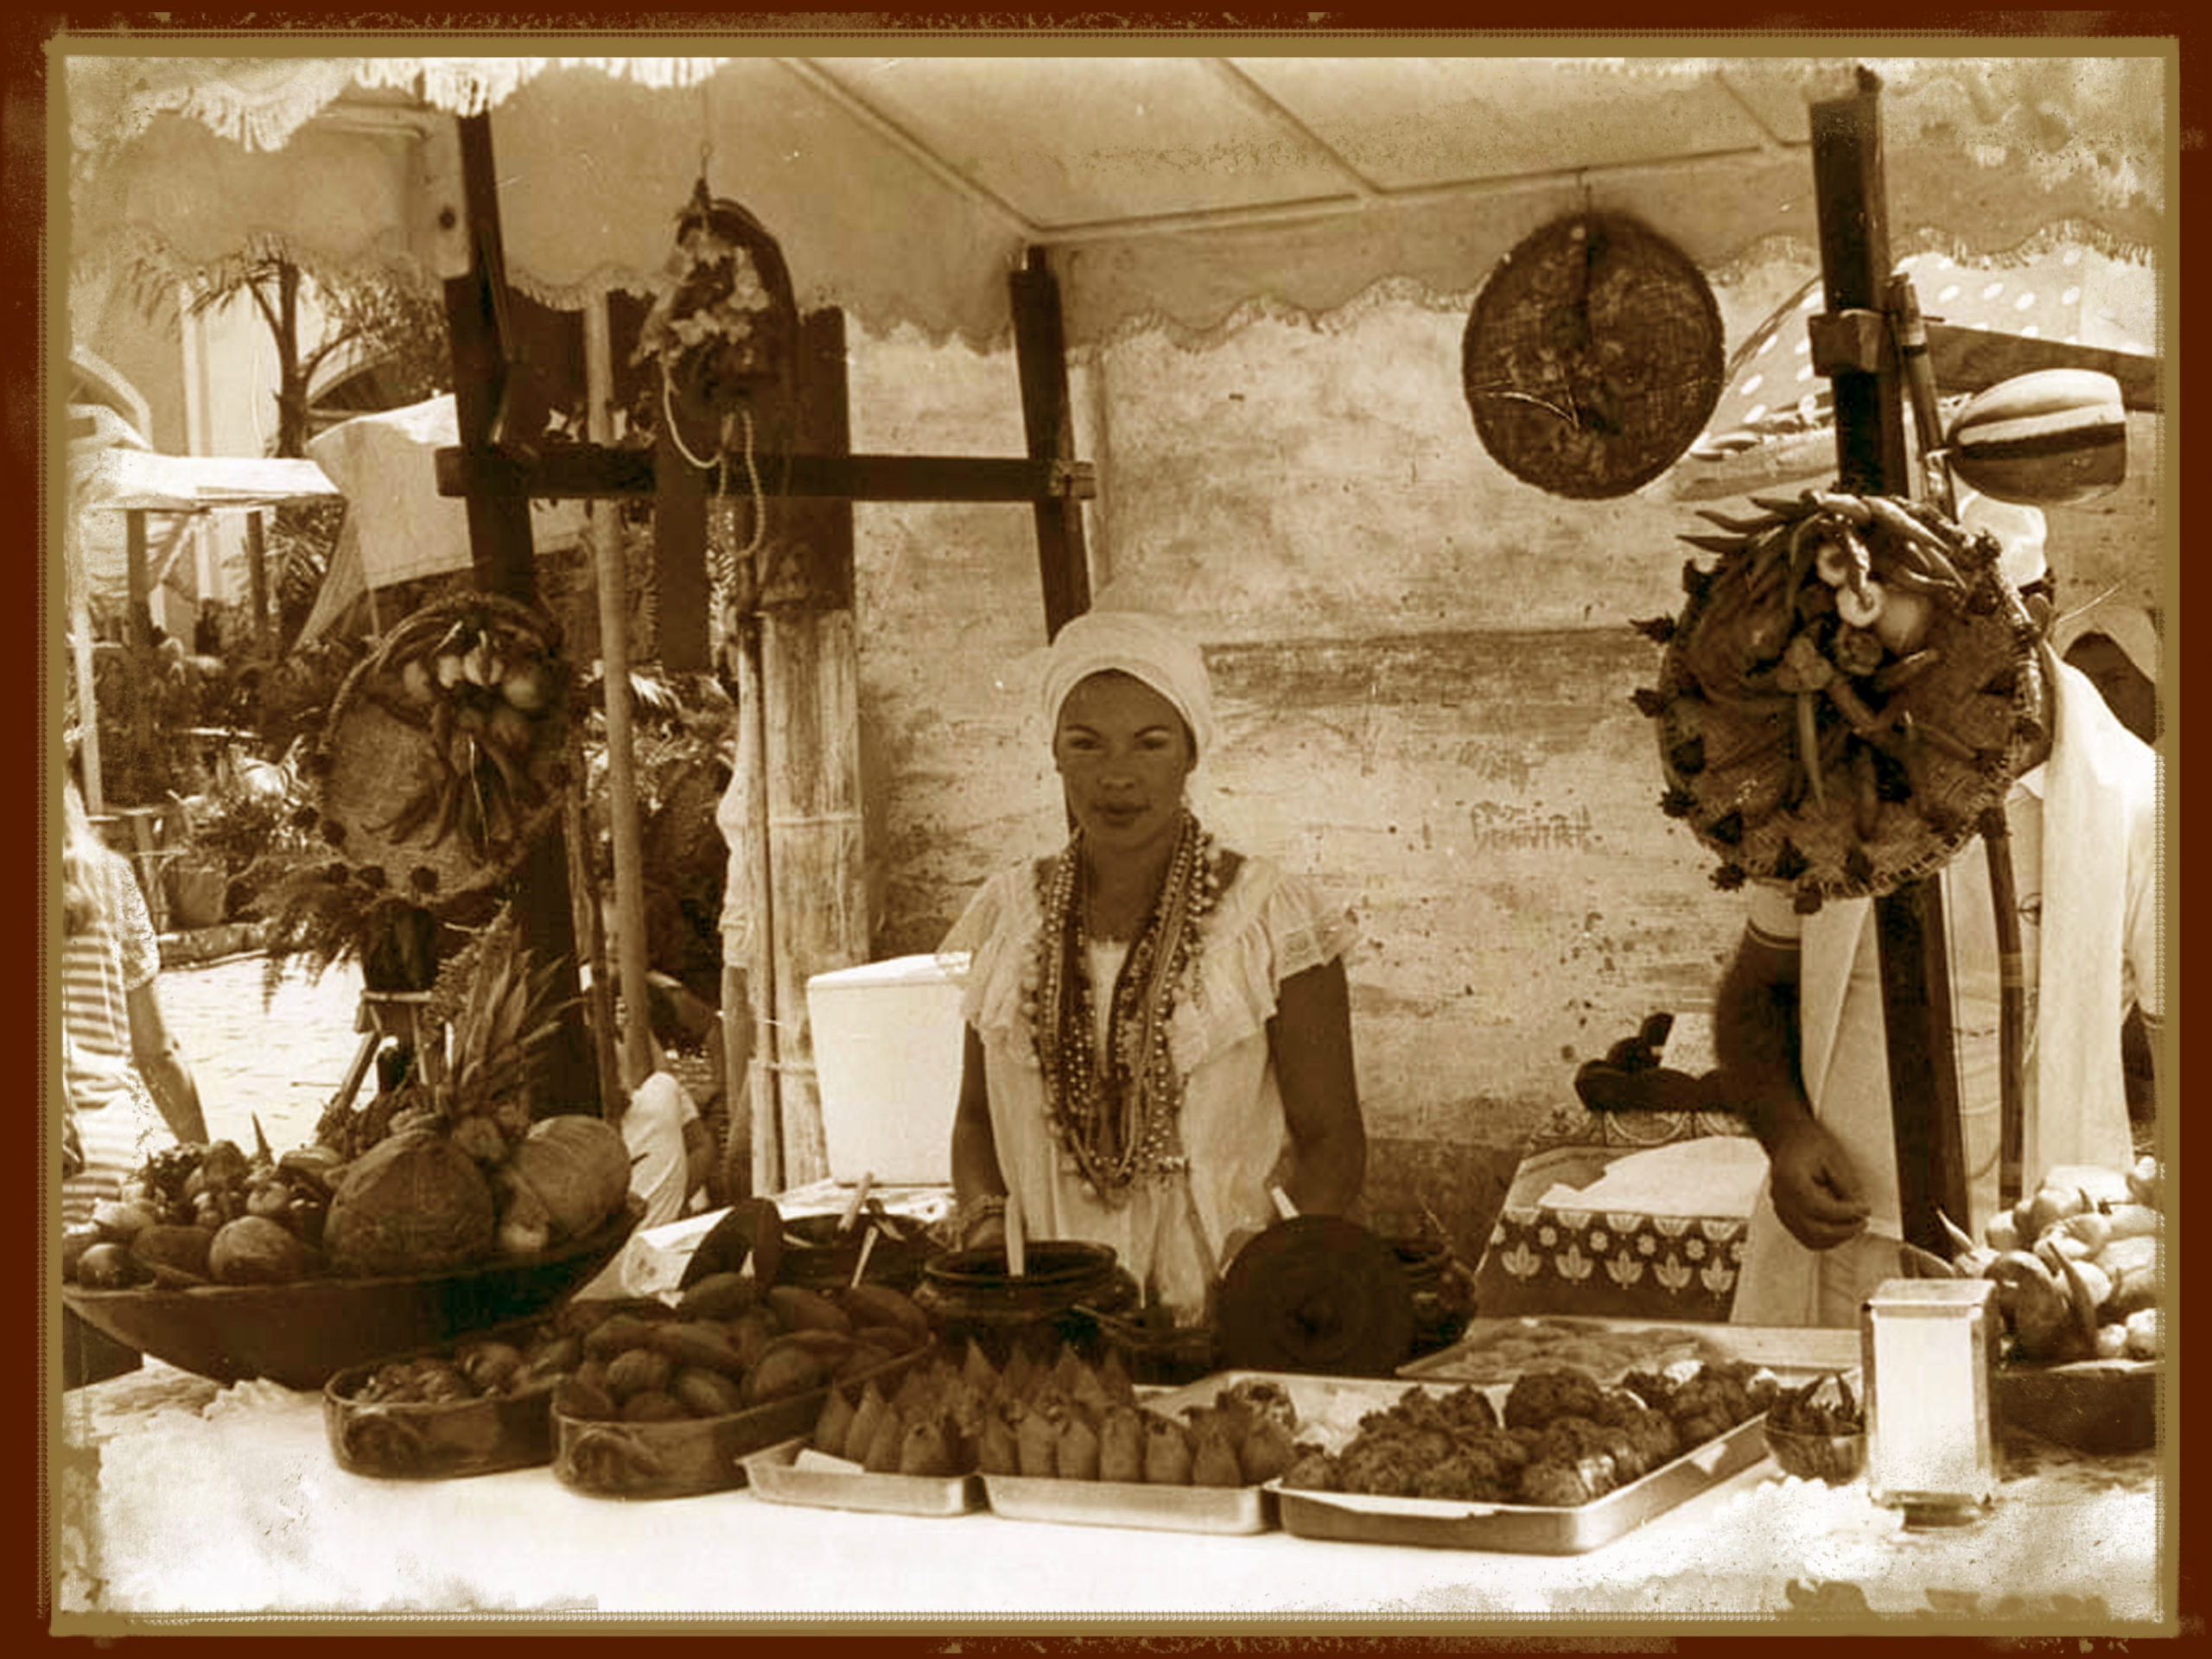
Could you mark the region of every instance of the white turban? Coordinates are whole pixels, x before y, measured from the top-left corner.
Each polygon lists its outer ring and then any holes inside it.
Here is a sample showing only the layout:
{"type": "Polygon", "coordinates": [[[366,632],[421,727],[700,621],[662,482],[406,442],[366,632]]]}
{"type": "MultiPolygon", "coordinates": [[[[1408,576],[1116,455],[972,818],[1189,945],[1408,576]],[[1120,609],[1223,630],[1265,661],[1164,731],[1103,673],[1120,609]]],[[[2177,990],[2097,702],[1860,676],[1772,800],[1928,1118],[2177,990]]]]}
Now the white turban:
{"type": "Polygon", "coordinates": [[[2048,574],[2045,545],[2047,526],[2044,514],[2037,507],[1999,501],[1963,486],[1959,493],[1959,524],[1967,531],[1993,535],[2003,549],[1999,569],[2005,580],[2017,590],[2048,574]]]}
{"type": "Polygon", "coordinates": [[[1056,729],[1061,705],[1077,683],[1096,672],[1120,671],[1140,680],[1167,699],[1183,718],[1193,740],[1195,757],[1204,757],[1211,748],[1214,734],[1211,685],[1200,648],[1168,619],[1147,612],[1088,611],[1065,623],[1050,647],[1043,680],[1043,710],[1047,732],[1056,729]]]}

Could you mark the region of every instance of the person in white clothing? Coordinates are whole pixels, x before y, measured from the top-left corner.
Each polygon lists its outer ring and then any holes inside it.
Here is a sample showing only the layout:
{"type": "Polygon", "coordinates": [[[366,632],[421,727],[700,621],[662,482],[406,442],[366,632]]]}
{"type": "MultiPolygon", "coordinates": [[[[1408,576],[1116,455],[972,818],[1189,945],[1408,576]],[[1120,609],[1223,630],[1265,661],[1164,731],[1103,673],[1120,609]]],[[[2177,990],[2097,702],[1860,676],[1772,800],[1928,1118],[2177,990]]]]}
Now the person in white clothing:
{"type": "Polygon", "coordinates": [[[1354,928],[1311,884],[1266,858],[1218,848],[1186,804],[1185,782],[1213,739],[1210,688],[1200,651],[1166,620],[1136,613],[1090,612],[1064,625],[1048,653],[1043,706],[1073,833],[1057,855],[1018,864],[986,882],[943,943],[944,954],[967,953],[962,1006],[968,1029],[950,1154],[963,1243],[985,1249],[1004,1237],[1008,1196],[1017,1200],[1027,1237],[1101,1243],[1179,1325],[1209,1318],[1214,1288],[1243,1243],[1276,1217],[1269,1190],[1279,1185],[1300,1213],[1345,1213],[1356,1202],[1364,1174],[1365,1141],[1355,1080],[1344,957],[1354,928]]]}
{"type": "MultiPolygon", "coordinates": [[[[1751,1216],[1732,1319],[1758,1325],[1853,1325],[1866,1294],[1902,1272],[1897,1246],[1902,1232],[1874,905],[1871,899],[1832,900],[1810,917],[1797,916],[1787,892],[1754,888],[1745,931],[1715,997],[1716,1086],[1741,1109],[1770,1156],[1769,1179],[1751,1216]]],[[[2050,691],[2049,753],[2014,782],[2005,804],[2028,995],[2024,1088],[2024,1181],[2031,1190],[2044,1169],[2074,1163],[2126,1168],[2134,1156],[2120,1052],[2123,1020],[2138,1009],[2155,1035],[2163,1010],[2160,961],[2159,762],[2154,752],[2120,724],[2090,682],[2038,643],[2034,653],[2050,691]]],[[[1999,960],[1985,849],[1977,837],[1936,877],[1948,959],[1969,1214],[1951,1219],[1978,1236],[1999,1201],[1999,960]]],[[[2041,512],[1968,499],[1961,522],[1996,534],[2005,547],[2004,569],[2039,620],[2049,621],[2041,512]]]]}

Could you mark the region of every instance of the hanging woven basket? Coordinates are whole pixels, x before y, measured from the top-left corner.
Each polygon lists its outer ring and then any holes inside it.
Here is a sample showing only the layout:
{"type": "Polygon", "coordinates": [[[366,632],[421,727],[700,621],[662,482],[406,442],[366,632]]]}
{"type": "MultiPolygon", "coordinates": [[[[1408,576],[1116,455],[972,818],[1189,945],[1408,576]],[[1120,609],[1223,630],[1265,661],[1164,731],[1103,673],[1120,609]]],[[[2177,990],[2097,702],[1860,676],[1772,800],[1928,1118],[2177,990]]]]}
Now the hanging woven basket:
{"type": "Polygon", "coordinates": [[[1611,498],[1637,490],[1671,467],[1700,435],[1719,400],[1725,373],[1722,324],[1712,290],[1694,263],[1667,239],[1619,213],[1579,213],[1554,221],[1516,245],[1489,276],[1474,303],[1463,340],[1463,383],[1477,432],[1489,454],[1516,479],[1573,499],[1611,498]]]}
{"type": "Polygon", "coordinates": [[[1661,804],[1719,858],[1715,885],[1732,888],[1748,880],[1789,887],[1802,913],[1833,898],[1873,897],[1935,873],[1954,857],[2044,747],[2049,715],[2034,627],[1999,567],[1999,546],[1916,503],[1811,492],[1794,501],[1756,500],[1758,518],[1707,513],[1726,534],[1685,537],[1720,557],[1684,568],[1688,602],[1680,617],[1637,625],[1665,645],[1657,688],[1637,692],[1638,708],[1654,718],[1666,789],[1661,804]]]}
{"type": "Polygon", "coordinates": [[[656,359],[662,379],[662,411],[686,452],[702,458],[722,457],[742,443],[733,429],[750,421],[752,443],[764,452],[785,453],[792,448],[799,318],[792,286],[780,247],[764,226],[738,202],[711,195],[702,177],[681,213],[663,289],[641,327],[636,359],[656,359]]]}
{"type": "Polygon", "coordinates": [[[427,906],[481,889],[505,877],[558,814],[568,780],[566,719],[568,671],[551,620],[513,601],[474,594],[424,607],[392,629],[349,674],[334,699],[312,761],[323,837],[346,863],[412,901],[427,906]]]}

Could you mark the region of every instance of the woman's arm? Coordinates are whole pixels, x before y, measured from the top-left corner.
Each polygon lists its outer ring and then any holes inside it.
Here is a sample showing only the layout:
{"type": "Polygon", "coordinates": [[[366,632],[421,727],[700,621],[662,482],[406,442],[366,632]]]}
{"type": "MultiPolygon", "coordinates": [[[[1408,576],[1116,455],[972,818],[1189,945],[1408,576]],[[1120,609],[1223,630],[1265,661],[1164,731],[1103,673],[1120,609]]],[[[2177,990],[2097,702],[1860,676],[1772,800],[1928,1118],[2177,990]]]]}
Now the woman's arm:
{"type": "Polygon", "coordinates": [[[1363,1183],[1367,1144],[1357,1089],[1346,976],[1341,958],[1292,975],[1279,988],[1277,1013],[1268,1020],[1268,1041],[1293,1146],[1293,1161],[1284,1191],[1300,1213],[1346,1214],[1355,1205],[1363,1183]]]}
{"type": "Polygon", "coordinates": [[[173,1134],[181,1141],[205,1146],[210,1140],[193,1074],[180,1046],[166,1027],[154,981],[150,979],[126,994],[133,1060],[173,1134]]]}
{"type": "MultiPolygon", "coordinates": [[[[980,1035],[972,1026],[964,1030],[962,1072],[951,1140],[951,1169],[955,1197],[963,1216],[980,1200],[1003,1198],[1007,1189],[999,1165],[990,1112],[984,1053],[980,1035]]],[[[993,1211],[976,1217],[958,1239],[962,1248],[982,1248],[1000,1242],[1005,1235],[1002,1214],[993,1211]]]]}

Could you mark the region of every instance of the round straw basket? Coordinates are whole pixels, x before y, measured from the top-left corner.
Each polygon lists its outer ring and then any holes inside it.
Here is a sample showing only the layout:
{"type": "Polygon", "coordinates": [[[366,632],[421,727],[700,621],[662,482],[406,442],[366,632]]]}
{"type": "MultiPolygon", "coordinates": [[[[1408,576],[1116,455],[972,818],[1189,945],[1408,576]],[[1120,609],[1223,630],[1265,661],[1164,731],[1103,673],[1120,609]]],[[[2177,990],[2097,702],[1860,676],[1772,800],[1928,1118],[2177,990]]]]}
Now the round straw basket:
{"type": "Polygon", "coordinates": [[[1934,873],[1955,856],[2043,748],[2046,691],[2032,624],[1999,570],[1994,541],[1970,536],[1932,510],[1902,502],[1927,538],[1909,533],[1894,511],[1868,518],[1859,498],[1810,493],[1796,502],[1759,501],[1763,518],[1719,521],[1733,534],[1689,538],[1721,554],[1716,564],[1685,567],[1688,602],[1680,618],[1639,625],[1665,643],[1657,689],[1637,696],[1655,721],[1666,790],[1661,804],[1719,859],[1716,886],[1759,880],[1791,887],[1802,912],[1834,898],[1877,896],[1934,873]],[[1889,626],[1852,626],[1869,593],[1890,612],[1889,626]]]}
{"type": "Polygon", "coordinates": [[[391,889],[424,905],[481,888],[505,876],[557,815],[567,779],[565,715],[568,677],[552,620],[511,600],[475,594],[426,606],[392,629],[347,677],[334,702],[315,757],[323,837],[355,868],[379,870],[391,889]]]}

